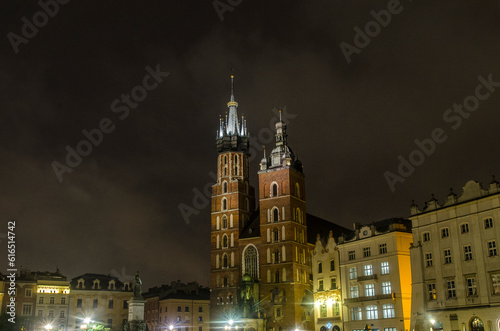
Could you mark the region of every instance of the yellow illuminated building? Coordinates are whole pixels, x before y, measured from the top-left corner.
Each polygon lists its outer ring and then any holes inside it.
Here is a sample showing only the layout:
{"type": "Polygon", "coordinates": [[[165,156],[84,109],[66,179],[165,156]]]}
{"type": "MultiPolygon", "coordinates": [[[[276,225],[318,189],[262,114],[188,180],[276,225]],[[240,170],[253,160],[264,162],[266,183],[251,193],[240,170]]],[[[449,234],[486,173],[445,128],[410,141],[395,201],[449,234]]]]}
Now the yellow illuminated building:
{"type": "Polygon", "coordinates": [[[347,237],[340,237],[338,246],[340,261],[340,272],[343,309],[342,314],[344,325],[344,330],[350,331],[364,330],[367,325],[372,330],[389,331],[410,330],[412,284],[410,258],[410,247],[413,240],[411,230],[411,221],[404,219],[389,219],[362,226],[356,223],[354,233],[347,237]]]}

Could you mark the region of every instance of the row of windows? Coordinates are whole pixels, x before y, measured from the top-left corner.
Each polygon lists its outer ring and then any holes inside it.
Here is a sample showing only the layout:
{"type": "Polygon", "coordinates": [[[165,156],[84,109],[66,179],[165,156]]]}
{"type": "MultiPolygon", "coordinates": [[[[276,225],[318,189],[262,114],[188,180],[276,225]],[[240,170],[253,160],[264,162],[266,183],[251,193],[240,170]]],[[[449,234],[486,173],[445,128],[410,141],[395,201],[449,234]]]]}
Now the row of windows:
{"type": "MultiPolygon", "coordinates": [[[[336,277],[332,277],[331,279],[330,277],[330,290],[334,290],[337,289],[337,281],[336,277]]],[[[323,291],[324,289],[324,279],[323,281],[322,279],[318,281],[318,289],[319,291],[323,291]]]]}
{"type": "MultiPolygon", "coordinates": [[[[373,265],[369,264],[363,266],[363,275],[366,276],[372,276],[373,274],[373,265]]],[[[389,274],[390,270],[388,262],[381,262],[380,267],[381,273],[382,275],[389,274]]],[[[358,267],[353,267],[349,269],[349,279],[353,280],[357,278],[358,277],[357,268],[358,267]]]]}
{"type": "MultiPolygon", "coordinates": [[[[470,244],[462,246],[463,260],[468,261],[473,260],[473,255],[472,246],[470,244]]],[[[498,255],[497,245],[495,240],[486,242],[488,253],[488,257],[493,257],[498,255]]],[[[443,249],[443,264],[449,264],[453,263],[451,248],[446,248],[448,249],[443,249]]],[[[425,262],[427,267],[430,267],[434,266],[433,255],[430,251],[425,254],[425,262]]]]}
{"type": "MultiPolygon", "coordinates": [[[[375,296],[375,284],[365,284],[364,287],[364,296],[367,297],[375,296]]],[[[392,293],[391,283],[388,281],[384,282],[382,282],[381,286],[382,290],[382,294],[387,295],[392,293]]],[[[360,286],[356,285],[354,286],[350,286],[350,298],[358,298],[360,295],[359,287],[360,286]]]]}
{"type": "MultiPolygon", "coordinates": [[[[97,308],[99,307],[99,300],[97,299],[93,299],[92,304],[92,308],[96,309],[97,308]]],[[[83,308],[83,299],[79,298],[77,300],[77,308],[83,308]]],[[[109,301],[108,299],[108,307],[109,309],[113,309],[114,307],[114,300],[110,299],[109,301]]],[[[123,301],[123,305],[122,308],[124,309],[128,309],[128,305],[127,301],[123,301]]]]}
{"type": "MultiPolygon", "coordinates": [[[[466,286],[466,296],[476,296],[478,292],[477,287],[476,276],[469,276],[465,278],[466,286]]],[[[447,280],[445,283],[446,298],[452,299],[457,297],[455,280],[447,280]]],[[[493,294],[500,294],[500,274],[491,275],[492,290],[493,294]]],[[[428,300],[436,300],[437,298],[436,283],[432,282],[427,283],[428,296],[428,300]]]]}
{"type": "MultiPolygon", "coordinates": [[[[493,228],[493,218],[490,217],[488,218],[483,219],[483,223],[484,229],[489,229],[493,228]]],[[[469,233],[469,224],[467,223],[463,223],[459,225],[460,229],[460,233],[463,234],[469,233]]],[[[440,229],[441,238],[447,238],[450,236],[450,232],[448,227],[445,227],[440,229]]],[[[429,231],[422,233],[422,240],[423,242],[427,242],[431,240],[431,236],[429,231]]]]}
{"type": "MultiPolygon", "coordinates": [[[[167,313],[168,311],[168,306],[162,307],[161,305],[159,308],[159,313],[163,313],[163,312],[167,313]],[[163,310],[164,308],[164,312],[163,310]]],[[[189,312],[190,311],[190,307],[189,306],[185,306],[184,310],[185,312],[189,312]]],[[[182,312],[182,308],[181,306],[177,306],[177,312],[182,312]]],[[[203,312],[203,307],[201,306],[198,307],[198,312],[203,312]]]]}
{"type": "MultiPolygon", "coordinates": [[[[228,209],[228,199],[225,197],[221,199],[221,210],[223,211],[227,211],[228,209]]],[[[247,198],[246,197],[244,202],[243,209],[243,210],[248,211],[250,211],[249,199],[247,198]]]]}
{"type": "MultiPolygon", "coordinates": [[[[335,271],[335,260],[331,259],[333,260],[330,260],[330,272],[333,271],[335,271]]],[[[322,262],[319,262],[318,265],[318,273],[323,273],[323,266],[322,262]]]]}
{"type": "MultiPolygon", "coordinates": [[[[54,310],[49,310],[47,317],[52,318],[56,317],[55,316],[55,314],[54,310]]],[[[59,312],[59,318],[64,318],[66,317],[64,309],[59,312]]],[[[39,317],[43,317],[43,310],[38,310],[37,315],[39,317]]]]}
{"type": "MultiPolygon", "coordinates": [[[[365,307],[365,320],[379,319],[378,308],[376,305],[370,305],[365,307]]],[[[383,304],[382,307],[383,318],[387,319],[388,318],[395,318],[395,311],[394,304],[383,304]]],[[[354,321],[359,320],[363,320],[362,307],[353,307],[351,310],[351,319],[354,321]]]]}
{"type": "MultiPolygon", "coordinates": [[[[222,240],[220,243],[219,235],[217,235],[216,240],[216,247],[217,249],[221,247],[226,250],[229,246],[229,237],[227,234],[223,234],[222,236],[222,240]]],[[[233,247],[234,247],[234,233],[231,233],[230,240],[230,246],[233,247]]]]}
{"type": "MultiPolygon", "coordinates": [[[[272,182],[270,188],[270,197],[278,197],[279,195],[279,187],[277,183],[276,182],[272,182]]],[[[300,185],[297,183],[295,183],[294,188],[294,196],[300,199],[301,198],[300,189],[300,185]]]]}
{"type": "MultiPolygon", "coordinates": [[[[234,170],[233,174],[234,176],[238,176],[240,172],[239,171],[238,159],[238,155],[234,155],[234,170]]],[[[223,175],[226,176],[228,175],[228,160],[227,155],[224,156],[223,175]]]]}
{"type": "MultiPolygon", "coordinates": [[[[38,300],[38,304],[44,304],[45,298],[42,296],[40,296],[38,300]]],[[[51,297],[53,296],[49,297],[49,304],[55,304],[55,297],[51,297]]],[[[64,305],[65,303],[66,305],[66,297],[61,297],[60,300],[60,304],[64,305]]]]}
{"type": "MultiPolygon", "coordinates": [[[[385,243],[381,244],[379,244],[378,251],[379,254],[386,254],[387,252],[387,244],[385,243]]],[[[366,258],[371,256],[371,247],[363,247],[363,258],[366,258]]],[[[355,260],[356,258],[356,252],[355,250],[351,250],[349,251],[348,252],[348,260],[355,260]]]]}
{"type": "MultiPolygon", "coordinates": [[[[267,217],[268,223],[271,222],[277,222],[281,220],[285,220],[285,210],[286,209],[282,208],[282,214],[280,219],[280,217],[279,208],[275,206],[269,210],[268,209],[268,213],[267,217]]],[[[293,220],[301,224],[305,223],[304,222],[304,218],[303,213],[300,209],[301,208],[296,208],[294,213],[292,209],[292,211],[293,220]]]]}
{"type": "MultiPolygon", "coordinates": [[[[114,280],[111,280],[108,284],[107,290],[117,290],[116,285],[114,280]]],[[[95,281],[94,279],[91,289],[101,289],[100,282],[97,278],[95,281]]],[[[78,279],[77,289],[85,289],[84,282],[83,278],[82,280],[81,278],[79,281],[78,279]]],[[[130,283],[125,283],[124,286],[123,290],[128,291],[130,288],[131,290],[131,285],[128,284],[130,283]]]]}

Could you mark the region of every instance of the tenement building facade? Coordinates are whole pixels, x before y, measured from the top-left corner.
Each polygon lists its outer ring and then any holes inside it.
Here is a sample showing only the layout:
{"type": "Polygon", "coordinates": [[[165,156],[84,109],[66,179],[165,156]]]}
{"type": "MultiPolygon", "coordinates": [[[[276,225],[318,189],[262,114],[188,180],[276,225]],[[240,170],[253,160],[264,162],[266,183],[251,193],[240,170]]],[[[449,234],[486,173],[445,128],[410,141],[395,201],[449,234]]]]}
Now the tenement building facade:
{"type": "Polygon", "coordinates": [[[411,208],[411,218],[413,225],[413,246],[411,250],[413,288],[412,313],[412,330],[439,330],[466,331],[500,330],[500,184],[494,179],[486,189],[474,181],[467,182],[463,189],[463,193],[459,196],[451,192],[442,205],[433,197],[421,211],[415,204],[411,208]]]}
{"type": "Polygon", "coordinates": [[[210,293],[209,288],[203,287],[196,282],[191,282],[186,284],[179,281],[175,281],[168,285],[163,285],[159,287],[150,288],[143,296],[146,300],[145,311],[145,319],[148,326],[148,330],[153,331],[169,330],[180,331],[190,330],[191,331],[208,331],[210,328],[209,305],[210,293]]]}
{"type": "Polygon", "coordinates": [[[312,256],[312,269],[313,281],[315,329],[317,331],[323,331],[328,330],[339,331],[343,331],[342,302],[342,298],[340,282],[339,254],[336,241],[333,236],[333,231],[330,231],[325,243],[318,233],[312,256]]]}
{"type": "Polygon", "coordinates": [[[288,144],[286,125],[281,119],[276,123],[275,148],[260,161],[258,196],[258,208],[256,208],[255,189],[250,185],[249,154],[249,137],[245,121],[238,118],[236,101],[231,87],[231,98],[228,104],[229,114],[220,120],[216,140],[217,152],[217,182],[212,186],[211,243],[210,312],[212,328],[243,328],[250,331],[261,330],[313,330],[314,324],[312,316],[313,300],[310,275],[312,245],[308,244],[308,221],[306,215],[305,177],[302,165],[288,144]]]}
{"type": "Polygon", "coordinates": [[[411,224],[409,220],[396,218],[375,222],[369,225],[354,224],[355,230],[350,236],[339,238],[338,244],[343,311],[342,311],[344,330],[361,331],[368,327],[372,330],[385,331],[409,330],[410,326],[411,309],[412,281],[410,271],[410,254],[409,249],[412,241],[411,224]]]}

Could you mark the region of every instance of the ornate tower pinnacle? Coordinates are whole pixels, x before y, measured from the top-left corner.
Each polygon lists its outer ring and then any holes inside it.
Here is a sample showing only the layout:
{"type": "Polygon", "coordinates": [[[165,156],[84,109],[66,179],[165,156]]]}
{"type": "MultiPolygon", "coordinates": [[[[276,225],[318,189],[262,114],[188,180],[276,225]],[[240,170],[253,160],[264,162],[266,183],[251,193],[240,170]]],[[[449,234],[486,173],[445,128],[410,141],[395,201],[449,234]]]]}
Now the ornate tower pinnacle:
{"type": "Polygon", "coordinates": [[[231,75],[231,93],[230,100],[227,104],[230,113],[226,115],[224,120],[221,118],[219,122],[219,129],[216,141],[218,152],[231,151],[242,151],[248,154],[249,146],[248,132],[247,130],[246,121],[242,115],[241,122],[238,119],[238,115],[237,110],[238,104],[235,100],[234,93],[234,75],[231,75]]]}

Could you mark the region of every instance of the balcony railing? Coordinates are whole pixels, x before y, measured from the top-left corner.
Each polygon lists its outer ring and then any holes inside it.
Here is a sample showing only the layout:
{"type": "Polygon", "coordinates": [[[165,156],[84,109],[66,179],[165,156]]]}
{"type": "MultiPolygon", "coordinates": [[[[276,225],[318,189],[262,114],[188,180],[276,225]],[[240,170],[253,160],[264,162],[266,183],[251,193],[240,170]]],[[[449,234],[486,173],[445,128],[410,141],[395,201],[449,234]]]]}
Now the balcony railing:
{"type": "Polygon", "coordinates": [[[377,279],[377,274],[373,274],[371,275],[365,276],[361,276],[357,277],[357,281],[359,282],[360,281],[365,281],[375,279],[377,279]]]}
{"type": "Polygon", "coordinates": [[[392,292],[391,294],[383,294],[372,296],[366,296],[355,298],[344,299],[344,303],[351,303],[367,301],[378,300],[389,299],[393,298],[392,292]]]}

